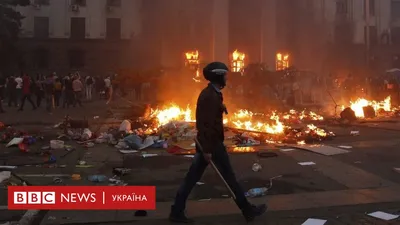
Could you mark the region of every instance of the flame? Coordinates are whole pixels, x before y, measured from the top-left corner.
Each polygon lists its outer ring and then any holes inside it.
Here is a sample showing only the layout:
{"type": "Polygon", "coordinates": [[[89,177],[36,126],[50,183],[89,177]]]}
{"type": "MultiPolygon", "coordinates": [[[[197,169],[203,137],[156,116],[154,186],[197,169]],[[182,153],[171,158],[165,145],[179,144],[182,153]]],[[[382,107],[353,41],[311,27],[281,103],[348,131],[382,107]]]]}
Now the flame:
{"type": "MultiPolygon", "coordinates": [[[[314,112],[306,112],[306,110],[299,112],[292,110],[286,113],[280,113],[273,111],[269,114],[255,113],[245,109],[240,109],[223,120],[225,126],[241,130],[256,132],[261,135],[271,135],[265,141],[268,143],[280,143],[279,140],[283,138],[289,130],[293,130],[290,125],[300,120],[303,122],[312,121],[319,121],[323,120],[323,117],[314,112]]],[[[161,109],[151,110],[150,117],[156,119],[157,123],[151,131],[157,131],[159,127],[160,127],[174,121],[178,121],[195,122],[192,112],[193,112],[188,105],[186,108],[181,108],[175,104],[170,104],[161,109]]],[[[297,133],[293,136],[297,139],[300,139],[307,135],[323,137],[327,137],[328,133],[323,129],[319,128],[313,124],[309,124],[301,133],[297,133]]],[[[302,139],[297,141],[301,143],[302,139]]]]}
{"type": "Polygon", "coordinates": [[[169,106],[165,107],[162,108],[164,109],[159,109],[151,110],[150,117],[152,118],[156,118],[158,123],[157,126],[162,126],[167,124],[172,121],[182,120],[185,121],[190,122],[194,121],[192,117],[192,112],[189,106],[185,109],[180,108],[180,107],[173,103],[172,102],[169,106]]]}
{"type": "Polygon", "coordinates": [[[290,65],[289,60],[289,54],[287,54],[277,53],[276,56],[276,69],[277,71],[281,70],[285,70],[285,69],[289,68],[290,65]]]}
{"type": "MultiPolygon", "coordinates": [[[[356,117],[360,118],[364,118],[365,117],[363,107],[370,106],[372,106],[377,113],[379,110],[383,110],[384,111],[389,112],[392,110],[391,101],[391,97],[389,96],[385,98],[385,100],[379,102],[377,101],[370,101],[366,99],[362,98],[360,98],[353,102],[350,102],[350,107],[355,113],[356,117]]],[[[343,109],[346,107],[342,106],[342,110],[343,109]]]]}
{"type": "Polygon", "coordinates": [[[231,63],[232,71],[235,72],[239,72],[243,70],[245,66],[244,61],[244,60],[246,56],[244,53],[240,52],[237,50],[235,50],[232,54],[232,65],[231,63]]]}
{"type": "Polygon", "coordinates": [[[187,52],[185,53],[186,59],[187,61],[191,61],[195,62],[199,60],[199,51],[197,50],[189,52],[187,52]]]}

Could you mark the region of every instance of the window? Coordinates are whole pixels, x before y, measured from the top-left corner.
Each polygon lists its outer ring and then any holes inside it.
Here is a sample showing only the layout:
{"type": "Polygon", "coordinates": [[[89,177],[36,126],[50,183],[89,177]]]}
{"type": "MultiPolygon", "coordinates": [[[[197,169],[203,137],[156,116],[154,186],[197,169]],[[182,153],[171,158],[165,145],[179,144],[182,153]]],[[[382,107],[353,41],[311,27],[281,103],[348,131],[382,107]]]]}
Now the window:
{"type": "Polygon", "coordinates": [[[34,0],[33,4],[34,3],[36,5],[50,5],[50,0],[34,0]]]}
{"type": "MultiPolygon", "coordinates": [[[[370,26],[369,29],[369,35],[370,41],[370,45],[377,45],[378,43],[378,39],[377,28],[374,26],[370,26]]],[[[367,27],[364,27],[364,38],[366,44],[367,42],[367,27]]]]}
{"type": "Polygon", "coordinates": [[[82,7],[86,6],[86,0],[72,0],[72,5],[73,5],[84,6],[82,7]]]}
{"type": "Polygon", "coordinates": [[[347,14],[348,12],[348,1],[346,0],[337,0],[336,3],[336,14],[339,15],[347,14]]]}
{"type": "Polygon", "coordinates": [[[121,0],[107,0],[107,6],[114,7],[121,7],[121,0]]]}
{"type": "Polygon", "coordinates": [[[106,25],[106,38],[109,39],[113,40],[117,40],[121,38],[121,19],[117,18],[107,18],[106,25]]]}
{"type": "Polygon", "coordinates": [[[85,65],[85,52],[81,50],[70,50],[69,52],[69,56],[70,68],[73,69],[80,69],[84,67],[85,65]]]}
{"type": "Polygon", "coordinates": [[[49,52],[47,49],[39,48],[40,49],[36,49],[33,53],[33,60],[34,68],[39,69],[47,69],[49,66],[49,52]]]}
{"type": "Polygon", "coordinates": [[[392,0],[391,3],[391,16],[392,20],[395,20],[400,19],[400,0],[392,0]]]}
{"type": "Polygon", "coordinates": [[[37,38],[48,38],[49,36],[49,18],[47,17],[35,17],[34,20],[34,37],[37,38]]]}
{"type": "Polygon", "coordinates": [[[365,8],[367,8],[365,3],[367,2],[365,1],[369,1],[369,16],[375,16],[375,0],[364,0],[364,18],[367,15],[366,12],[367,9],[365,8]]]}
{"type": "Polygon", "coordinates": [[[71,18],[71,29],[70,38],[73,39],[85,39],[86,33],[86,22],[85,18],[78,18],[74,17],[76,18],[71,18]]]}

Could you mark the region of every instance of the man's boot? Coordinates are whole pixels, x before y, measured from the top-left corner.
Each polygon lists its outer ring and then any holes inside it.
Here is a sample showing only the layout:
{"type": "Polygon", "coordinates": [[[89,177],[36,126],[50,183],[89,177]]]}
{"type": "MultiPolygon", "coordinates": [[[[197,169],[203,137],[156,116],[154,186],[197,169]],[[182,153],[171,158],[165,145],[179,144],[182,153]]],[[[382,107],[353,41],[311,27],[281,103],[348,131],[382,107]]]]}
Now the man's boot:
{"type": "Polygon", "coordinates": [[[178,210],[175,209],[174,206],[171,206],[171,212],[169,216],[169,220],[172,222],[177,223],[193,223],[194,221],[194,220],[187,218],[184,211],[178,210]]]}
{"type": "Polygon", "coordinates": [[[242,211],[243,215],[245,218],[247,222],[253,221],[255,218],[256,217],[263,215],[267,210],[267,206],[266,204],[263,204],[259,205],[251,205],[246,209],[242,211]]]}

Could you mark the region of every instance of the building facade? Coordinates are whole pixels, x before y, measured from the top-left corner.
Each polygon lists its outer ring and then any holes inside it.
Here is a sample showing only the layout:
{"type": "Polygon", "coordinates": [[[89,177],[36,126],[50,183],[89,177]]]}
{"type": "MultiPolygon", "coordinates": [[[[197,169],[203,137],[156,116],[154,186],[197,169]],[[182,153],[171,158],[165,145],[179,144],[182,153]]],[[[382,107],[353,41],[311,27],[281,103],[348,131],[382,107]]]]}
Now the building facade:
{"type": "Polygon", "coordinates": [[[96,73],[103,71],[109,72],[118,70],[134,63],[138,57],[134,53],[136,48],[135,44],[141,32],[141,1],[137,0],[32,0],[31,6],[18,8],[24,17],[19,45],[21,52],[18,66],[23,70],[40,72],[57,71],[64,73],[68,71],[78,70],[96,73]]]}
{"type": "Polygon", "coordinates": [[[400,52],[398,47],[400,43],[400,1],[396,0],[340,0],[334,1],[324,0],[323,3],[324,17],[330,38],[328,38],[334,49],[332,57],[339,57],[345,61],[340,65],[350,67],[353,65],[360,66],[366,63],[373,68],[380,70],[390,68],[398,64],[397,59],[400,52]]]}
{"type": "Polygon", "coordinates": [[[246,63],[264,63],[274,69],[276,53],[280,52],[290,54],[291,65],[307,70],[323,71],[338,67],[363,66],[366,61],[389,68],[398,57],[397,46],[400,42],[400,0],[252,0],[251,3],[241,0],[52,0],[32,0],[32,6],[17,8],[23,15],[21,38],[19,42],[21,52],[18,64],[21,69],[41,72],[81,70],[95,73],[123,69],[136,69],[157,67],[172,68],[181,68],[184,64],[184,52],[198,50],[202,62],[221,61],[229,64],[231,54],[236,50],[246,54],[246,63]],[[366,1],[369,1],[369,17],[366,16],[366,1]],[[369,29],[369,38],[365,35],[369,29]]]}

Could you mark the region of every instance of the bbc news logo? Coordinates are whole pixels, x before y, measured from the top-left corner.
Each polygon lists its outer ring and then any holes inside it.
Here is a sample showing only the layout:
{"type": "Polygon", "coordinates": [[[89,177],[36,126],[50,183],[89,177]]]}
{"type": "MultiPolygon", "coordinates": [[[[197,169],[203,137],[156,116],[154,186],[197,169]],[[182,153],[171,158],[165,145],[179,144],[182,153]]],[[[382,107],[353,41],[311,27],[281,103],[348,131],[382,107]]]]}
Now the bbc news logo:
{"type": "Polygon", "coordinates": [[[156,203],[155,186],[94,186],[83,187],[73,186],[64,187],[56,186],[10,186],[8,189],[8,210],[27,210],[31,209],[46,210],[110,210],[119,209],[134,210],[136,209],[151,210],[155,209],[156,203]]]}
{"type": "Polygon", "coordinates": [[[14,204],[56,204],[56,193],[54,192],[14,192],[14,204]]]}

